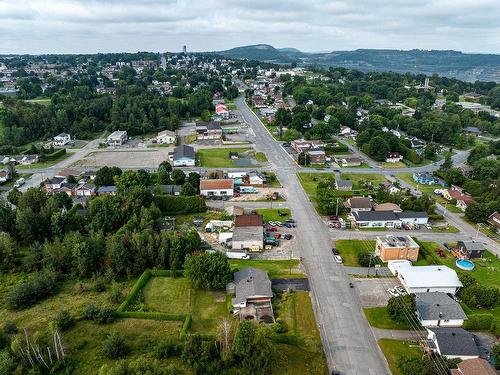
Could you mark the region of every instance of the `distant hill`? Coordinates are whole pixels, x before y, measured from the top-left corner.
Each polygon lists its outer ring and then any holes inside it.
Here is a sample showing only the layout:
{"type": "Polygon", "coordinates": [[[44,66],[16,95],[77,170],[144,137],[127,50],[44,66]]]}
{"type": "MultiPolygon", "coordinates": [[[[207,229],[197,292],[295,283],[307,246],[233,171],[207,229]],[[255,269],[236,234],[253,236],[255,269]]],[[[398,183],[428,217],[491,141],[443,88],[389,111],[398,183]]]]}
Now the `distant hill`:
{"type": "Polygon", "coordinates": [[[287,48],[277,49],[269,45],[260,44],[249,46],[238,47],[225,51],[214,52],[232,58],[241,58],[278,63],[296,63],[300,65],[317,65],[327,67],[342,67],[353,68],[363,71],[387,71],[421,73],[430,75],[437,74],[442,76],[453,77],[466,81],[472,81],[479,80],[500,82],[500,55],[488,54],[469,54],[456,51],[430,50],[388,50],[362,49],[351,51],[336,51],[324,53],[305,53],[293,48],[287,48]]]}

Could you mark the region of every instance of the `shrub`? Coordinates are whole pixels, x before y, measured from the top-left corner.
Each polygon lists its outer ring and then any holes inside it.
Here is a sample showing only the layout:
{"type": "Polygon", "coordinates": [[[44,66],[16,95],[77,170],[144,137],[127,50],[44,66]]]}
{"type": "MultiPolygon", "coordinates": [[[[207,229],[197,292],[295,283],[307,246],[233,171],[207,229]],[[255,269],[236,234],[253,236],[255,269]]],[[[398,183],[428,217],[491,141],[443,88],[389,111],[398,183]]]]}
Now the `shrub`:
{"type": "Polygon", "coordinates": [[[9,321],[5,322],[3,327],[3,331],[8,334],[14,334],[18,332],[18,329],[16,323],[13,321],[9,321]]]}
{"type": "Polygon", "coordinates": [[[7,333],[4,332],[0,332],[0,350],[4,349],[9,347],[11,342],[10,337],[7,333]]]}
{"type": "Polygon", "coordinates": [[[91,320],[99,324],[107,324],[111,323],[115,320],[117,315],[115,311],[111,309],[107,308],[99,308],[93,304],[89,304],[84,307],[82,314],[82,318],[86,320],[91,320]]]}
{"type": "Polygon", "coordinates": [[[414,315],[416,308],[415,301],[415,297],[411,295],[403,295],[405,296],[391,297],[388,302],[387,309],[389,316],[395,321],[403,323],[406,322],[410,322],[410,321],[414,315]]]}
{"type": "Polygon", "coordinates": [[[120,286],[117,284],[113,284],[111,289],[109,293],[109,298],[112,303],[117,304],[122,302],[124,298],[124,296],[120,286]]]}
{"type": "Polygon", "coordinates": [[[70,313],[66,310],[62,310],[58,315],[56,318],[55,323],[58,329],[62,331],[64,331],[72,327],[75,323],[73,318],[70,313]]]}
{"type": "Polygon", "coordinates": [[[284,333],[286,333],[288,329],[287,326],[286,322],[283,321],[279,319],[276,322],[271,325],[271,330],[275,333],[279,334],[284,333]]]}
{"type": "Polygon", "coordinates": [[[111,359],[116,359],[124,357],[128,354],[129,349],[127,344],[123,336],[117,333],[110,333],[107,337],[103,342],[102,352],[105,357],[111,359]]]}
{"type": "Polygon", "coordinates": [[[155,349],[155,357],[162,360],[181,355],[183,350],[183,345],[179,342],[172,340],[166,340],[168,341],[163,341],[158,344],[155,349]]]}
{"type": "Polygon", "coordinates": [[[100,293],[105,291],[106,289],[106,279],[102,276],[97,276],[93,278],[91,287],[90,289],[95,292],[99,292],[100,293]]]}
{"type": "Polygon", "coordinates": [[[358,253],[358,262],[361,267],[374,267],[374,265],[375,265],[369,252],[362,252],[358,253]]]}
{"type": "Polygon", "coordinates": [[[133,287],[131,291],[124,301],[122,303],[117,310],[118,312],[122,312],[126,310],[129,304],[135,299],[137,295],[140,291],[146,284],[149,280],[151,278],[152,274],[151,270],[147,269],[146,269],[136,282],[133,287]]]}
{"type": "Polygon", "coordinates": [[[205,212],[207,208],[205,201],[202,197],[198,196],[181,196],[159,195],[154,196],[154,204],[161,210],[163,214],[168,215],[185,214],[192,213],[205,212]]]}
{"type": "Polygon", "coordinates": [[[495,287],[490,287],[483,285],[478,284],[474,284],[464,288],[461,294],[462,301],[466,304],[471,307],[480,308],[492,308],[498,304],[500,300],[500,290],[495,287]]]}
{"type": "Polygon", "coordinates": [[[50,271],[42,271],[44,272],[37,273],[32,280],[26,282],[18,285],[9,290],[6,296],[5,301],[9,309],[18,310],[31,306],[44,298],[54,294],[56,292],[58,285],[58,280],[59,276],[57,273],[50,271]]]}
{"type": "Polygon", "coordinates": [[[205,252],[194,255],[187,255],[184,266],[186,276],[189,278],[194,287],[206,289],[223,289],[232,278],[232,271],[227,257],[223,254],[219,252],[210,253],[205,252]]]}
{"type": "Polygon", "coordinates": [[[85,320],[94,320],[94,319],[97,315],[99,312],[99,308],[93,304],[92,303],[90,304],[85,305],[82,314],[82,318],[85,320]]]}

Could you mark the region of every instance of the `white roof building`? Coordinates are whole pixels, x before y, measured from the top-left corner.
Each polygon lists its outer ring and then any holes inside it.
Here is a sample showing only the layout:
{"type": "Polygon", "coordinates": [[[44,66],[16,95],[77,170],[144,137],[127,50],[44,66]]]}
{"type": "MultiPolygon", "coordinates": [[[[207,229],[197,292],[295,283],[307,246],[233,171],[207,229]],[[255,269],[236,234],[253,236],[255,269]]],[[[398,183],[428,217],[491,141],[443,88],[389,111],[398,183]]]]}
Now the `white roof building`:
{"type": "Polygon", "coordinates": [[[463,286],[454,270],[446,266],[439,265],[425,266],[413,266],[402,263],[397,268],[397,275],[399,279],[408,293],[444,292],[445,293],[455,294],[459,288],[463,286]]]}

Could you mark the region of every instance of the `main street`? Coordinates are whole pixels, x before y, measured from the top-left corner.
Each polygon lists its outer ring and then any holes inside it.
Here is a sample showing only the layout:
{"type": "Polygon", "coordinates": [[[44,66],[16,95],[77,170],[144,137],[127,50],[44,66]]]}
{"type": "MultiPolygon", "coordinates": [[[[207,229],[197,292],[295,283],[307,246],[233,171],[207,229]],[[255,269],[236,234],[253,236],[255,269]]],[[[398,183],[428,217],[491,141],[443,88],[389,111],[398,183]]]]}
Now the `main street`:
{"type": "Polygon", "coordinates": [[[257,150],[265,152],[272,167],[275,171],[286,192],[288,207],[290,207],[300,229],[297,234],[300,255],[303,259],[303,264],[308,275],[311,288],[313,305],[326,356],[330,369],[336,368],[343,374],[369,375],[390,374],[386,361],[364,316],[358,295],[349,285],[349,278],[342,266],[336,263],[332,257],[330,232],[315,210],[302,188],[296,175],[296,164],[272,137],[240,97],[235,102],[241,112],[244,119],[252,128],[255,134],[254,142],[257,150]]]}

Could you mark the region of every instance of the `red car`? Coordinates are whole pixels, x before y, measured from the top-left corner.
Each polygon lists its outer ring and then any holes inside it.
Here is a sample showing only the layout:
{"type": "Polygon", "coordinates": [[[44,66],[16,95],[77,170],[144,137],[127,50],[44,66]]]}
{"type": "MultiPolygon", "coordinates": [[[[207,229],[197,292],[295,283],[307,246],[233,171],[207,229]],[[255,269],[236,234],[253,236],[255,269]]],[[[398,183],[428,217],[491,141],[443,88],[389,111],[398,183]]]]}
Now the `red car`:
{"type": "Polygon", "coordinates": [[[280,233],[276,233],[274,236],[274,238],[279,239],[281,238],[281,234],[280,233]]]}
{"type": "Polygon", "coordinates": [[[275,227],[271,227],[267,229],[268,231],[273,232],[277,232],[277,228],[275,227]]]}

